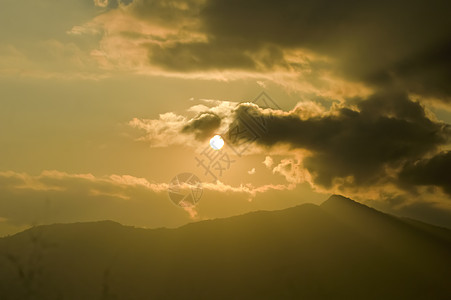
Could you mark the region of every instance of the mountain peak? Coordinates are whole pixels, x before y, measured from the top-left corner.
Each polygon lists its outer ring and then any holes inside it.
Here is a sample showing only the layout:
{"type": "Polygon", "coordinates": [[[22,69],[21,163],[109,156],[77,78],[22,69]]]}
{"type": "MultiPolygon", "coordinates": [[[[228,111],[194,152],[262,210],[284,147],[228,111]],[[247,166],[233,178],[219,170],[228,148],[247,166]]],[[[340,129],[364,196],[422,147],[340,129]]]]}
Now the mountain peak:
{"type": "Polygon", "coordinates": [[[321,204],[320,207],[328,211],[338,213],[338,212],[351,211],[358,212],[356,211],[363,212],[367,212],[379,214],[383,214],[382,213],[372,208],[348,198],[341,195],[334,194],[321,204]]]}
{"type": "Polygon", "coordinates": [[[348,204],[349,205],[363,205],[349,198],[343,196],[341,195],[335,194],[331,196],[328,199],[322,203],[321,206],[338,205],[348,204]]]}

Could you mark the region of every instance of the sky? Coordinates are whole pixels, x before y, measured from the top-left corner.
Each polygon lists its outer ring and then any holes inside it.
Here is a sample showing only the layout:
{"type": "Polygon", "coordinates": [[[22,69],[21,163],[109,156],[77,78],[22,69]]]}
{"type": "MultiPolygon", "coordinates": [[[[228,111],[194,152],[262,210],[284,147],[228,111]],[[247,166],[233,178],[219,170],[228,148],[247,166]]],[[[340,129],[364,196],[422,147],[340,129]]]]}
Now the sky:
{"type": "MultiPolygon", "coordinates": [[[[447,1],[320,1],[154,0],[1,0],[0,23],[0,236],[15,233],[33,225],[110,219],[126,225],[149,228],[177,227],[190,222],[231,216],[257,210],[276,210],[308,202],[318,204],[333,194],[340,194],[383,211],[451,228],[451,20],[447,1]],[[202,194],[195,206],[176,205],[169,196],[174,178],[183,173],[193,174],[199,179],[202,194]],[[224,137],[226,147],[216,152],[209,147],[209,139],[217,134],[224,137]]],[[[183,183],[175,186],[189,192],[193,185],[183,183]]]]}

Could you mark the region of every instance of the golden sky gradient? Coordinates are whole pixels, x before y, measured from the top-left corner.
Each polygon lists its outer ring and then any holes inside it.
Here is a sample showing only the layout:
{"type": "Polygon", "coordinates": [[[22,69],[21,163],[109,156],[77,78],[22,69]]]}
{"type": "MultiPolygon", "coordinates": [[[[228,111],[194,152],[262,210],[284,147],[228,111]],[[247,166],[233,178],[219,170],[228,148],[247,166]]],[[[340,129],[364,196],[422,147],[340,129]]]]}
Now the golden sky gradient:
{"type": "Polygon", "coordinates": [[[0,21],[0,235],[12,234],[34,224],[112,219],[127,225],[147,227],[176,227],[191,221],[230,216],[256,210],[274,210],[308,202],[319,203],[335,192],[389,212],[412,217],[443,226],[451,227],[451,126],[451,58],[451,18],[443,1],[401,4],[384,1],[363,3],[347,0],[346,5],[321,1],[132,0],[41,0],[2,0],[0,21]],[[226,133],[247,110],[265,122],[265,134],[256,140],[240,156],[232,155],[233,163],[216,179],[206,174],[196,161],[213,135],[226,133]],[[184,172],[195,173],[203,183],[202,199],[195,208],[184,209],[173,204],[167,194],[168,184],[174,176],[184,172]],[[250,103],[263,92],[275,102],[272,106],[250,103]]]}

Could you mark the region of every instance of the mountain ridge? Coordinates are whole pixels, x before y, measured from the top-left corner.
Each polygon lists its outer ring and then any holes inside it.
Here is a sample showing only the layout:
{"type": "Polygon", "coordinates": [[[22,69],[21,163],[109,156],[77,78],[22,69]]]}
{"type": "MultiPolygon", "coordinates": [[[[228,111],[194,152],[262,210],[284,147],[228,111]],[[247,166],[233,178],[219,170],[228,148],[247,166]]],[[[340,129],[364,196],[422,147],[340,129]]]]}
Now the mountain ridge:
{"type": "MultiPolygon", "coordinates": [[[[332,196],[321,205],[305,204],[277,211],[259,211],[233,217],[191,223],[175,229],[144,229],[121,225],[113,221],[51,225],[37,227],[10,237],[0,239],[0,257],[10,258],[0,262],[0,299],[56,299],[60,296],[65,299],[147,299],[151,298],[162,299],[272,299],[289,298],[326,299],[414,299],[421,298],[448,299],[451,292],[447,279],[451,274],[451,238],[451,231],[445,231],[443,238],[396,217],[388,215],[341,196],[332,196]],[[35,274],[30,278],[16,275],[19,268],[23,274],[35,274]],[[107,288],[109,295],[105,295],[102,286],[107,288]]],[[[435,233],[435,227],[425,227],[435,233]]]]}
{"type": "MultiPolygon", "coordinates": [[[[59,223],[40,225],[25,230],[9,236],[10,237],[30,230],[43,229],[55,226],[83,226],[96,225],[120,226],[132,229],[145,230],[173,230],[196,224],[200,224],[224,220],[232,220],[247,216],[271,214],[276,214],[304,208],[307,206],[323,208],[330,212],[333,209],[345,207],[353,209],[361,209],[375,214],[388,216],[400,220],[408,220],[411,222],[421,224],[425,226],[440,229],[451,232],[450,228],[440,226],[431,224],[411,218],[400,217],[382,212],[366,205],[341,195],[334,194],[318,205],[311,203],[306,203],[278,210],[261,210],[253,211],[242,214],[229,217],[203,220],[188,223],[179,227],[173,228],[159,227],[155,228],[135,227],[137,226],[124,225],[113,220],[105,220],[81,222],[65,223],[59,223]]],[[[0,238],[7,238],[5,237],[0,237],[0,238]]]]}

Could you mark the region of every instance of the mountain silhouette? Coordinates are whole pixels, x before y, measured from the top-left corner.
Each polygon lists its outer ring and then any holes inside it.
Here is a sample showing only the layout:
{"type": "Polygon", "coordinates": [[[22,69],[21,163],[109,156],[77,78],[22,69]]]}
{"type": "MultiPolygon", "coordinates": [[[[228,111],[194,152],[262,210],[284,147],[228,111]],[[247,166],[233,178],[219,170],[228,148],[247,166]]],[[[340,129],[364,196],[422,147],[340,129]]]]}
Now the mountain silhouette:
{"type": "Polygon", "coordinates": [[[143,229],[125,226],[109,221],[39,226],[0,240],[0,299],[451,299],[451,231],[416,221],[388,215],[341,196],[335,195],[320,205],[306,204],[278,211],[260,211],[234,217],[192,223],[176,229],[143,229]]]}

